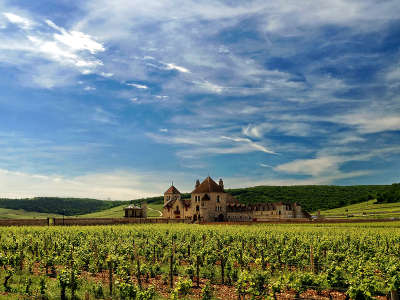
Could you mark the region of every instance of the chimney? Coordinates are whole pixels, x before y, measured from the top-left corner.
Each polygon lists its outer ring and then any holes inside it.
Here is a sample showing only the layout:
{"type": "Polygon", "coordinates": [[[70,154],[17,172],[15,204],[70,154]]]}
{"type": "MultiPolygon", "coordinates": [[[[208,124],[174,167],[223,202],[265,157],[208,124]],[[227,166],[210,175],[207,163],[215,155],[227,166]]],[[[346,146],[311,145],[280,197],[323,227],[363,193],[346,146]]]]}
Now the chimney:
{"type": "Polygon", "coordinates": [[[196,180],[195,188],[197,188],[200,184],[199,179],[196,180]]]}
{"type": "Polygon", "coordinates": [[[220,178],[219,181],[219,185],[224,191],[224,184],[222,178],[220,178]]]}

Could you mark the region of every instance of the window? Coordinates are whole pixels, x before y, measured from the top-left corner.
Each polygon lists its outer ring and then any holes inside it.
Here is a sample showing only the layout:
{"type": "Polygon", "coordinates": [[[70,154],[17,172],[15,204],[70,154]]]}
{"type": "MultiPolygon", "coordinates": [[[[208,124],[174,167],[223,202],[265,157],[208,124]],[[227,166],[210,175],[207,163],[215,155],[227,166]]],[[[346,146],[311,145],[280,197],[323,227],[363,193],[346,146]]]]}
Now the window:
{"type": "Polygon", "coordinates": [[[204,207],[205,207],[205,201],[202,201],[201,206],[204,207]]]}
{"type": "Polygon", "coordinates": [[[199,210],[199,206],[197,204],[196,209],[197,213],[199,210]]]}
{"type": "Polygon", "coordinates": [[[216,202],[219,203],[220,203],[220,196],[218,194],[217,197],[216,202]]]}

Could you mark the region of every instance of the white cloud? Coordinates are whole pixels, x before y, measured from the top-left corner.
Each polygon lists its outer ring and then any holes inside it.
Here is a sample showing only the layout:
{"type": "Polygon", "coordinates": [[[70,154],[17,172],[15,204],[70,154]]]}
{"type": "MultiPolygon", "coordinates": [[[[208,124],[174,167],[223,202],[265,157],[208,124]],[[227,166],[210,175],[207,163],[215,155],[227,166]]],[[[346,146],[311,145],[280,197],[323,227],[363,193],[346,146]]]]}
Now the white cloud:
{"type": "Polygon", "coordinates": [[[84,87],[84,90],[87,91],[92,91],[96,90],[96,88],[91,86],[88,86],[84,87]]]}
{"type": "Polygon", "coordinates": [[[168,132],[168,129],[166,128],[160,128],[159,130],[160,132],[164,132],[164,133],[168,132]]]}
{"type": "Polygon", "coordinates": [[[146,134],[151,138],[159,143],[172,144],[179,144],[185,147],[177,152],[177,155],[184,158],[194,158],[202,155],[215,154],[232,154],[257,152],[262,152],[270,154],[275,154],[275,152],[260,144],[252,141],[246,138],[222,136],[223,135],[218,135],[218,132],[212,133],[205,131],[197,132],[182,130],[175,131],[169,131],[169,136],[150,133],[146,134]]]}
{"type": "Polygon", "coordinates": [[[128,86],[130,86],[134,87],[138,89],[148,89],[148,86],[144,85],[131,83],[127,83],[128,86]]]}
{"type": "Polygon", "coordinates": [[[47,59],[53,60],[61,64],[69,64],[73,65],[78,68],[82,68],[82,73],[90,73],[92,68],[96,68],[97,66],[101,66],[103,63],[99,60],[91,58],[86,58],[77,54],[74,49],[62,47],[60,44],[54,41],[43,40],[37,37],[28,35],[28,39],[33,43],[34,48],[30,51],[44,54],[47,59]]]}
{"type": "Polygon", "coordinates": [[[353,148],[335,149],[328,148],[320,150],[316,158],[306,159],[299,159],[279,165],[274,168],[275,171],[291,174],[296,174],[309,175],[315,178],[321,177],[336,179],[341,179],[354,177],[346,174],[365,174],[371,173],[367,170],[348,172],[340,171],[340,167],[345,163],[353,161],[368,161],[372,158],[390,154],[400,153],[400,147],[397,146],[383,147],[366,151],[359,151],[355,152],[353,148]],[[336,156],[334,152],[338,153],[336,156]]]}
{"type": "Polygon", "coordinates": [[[210,91],[214,93],[220,94],[224,89],[225,88],[216,84],[214,84],[208,81],[201,82],[199,81],[193,81],[194,84],[199,86],[204,89],[210,91]]]}
{"type": "Polygon", "coordinates": [[[268,164],[262,163],[261,163],[258,165],[264,168],[272,168],[274,167],[268,164]]]}
{"type": "Polygon", "coordinates": [[[221,138],[228,140],[229,140],[240,143],[241,142],[247,143],[248,145],[256,150],[271,154],[277,154],[271,150],[268,149],[264,146],[254,142],[249,139],[245,138],[234,138],[225,136],[221,136],[221,138]]]}
{"type": "Polygon", "coordinates": [[[70,48],[76,51],[86,50],[93,54],[105,51],[105,49],[102,44],[95,41],[91,36],[79,31],[68,31],[63,28],[56,25],[50,20],[46,20],[45,22],[54,29],[58,30],[62,34],[54,33],[54,39],[64,44],[70,48]]]}
{"type": "Polygon", "coordinates": [[[155,98],[159,100],[167,100],[169,97],[170,96],[162,95],[156,95],[155,98]]]}
{"type": "Polygon", "coordinates": [[[359,177],[365,176],[373,173],[369,171],[351,171],[353,172],[342,173],[338,173],[330,175],[326,175],[301,179],[287,178],[283,179],[275,178],[252,178],[243,176],[233,177],[224,177],[225,186],[229,186],[231,188],[249,187],[265,185],[278,186],[303,185],[326,185],[334,183],[337,180],[359,177]]]}
{"type": "Polygon", "coordinates": [[[100,74],[101,76],[109,78],[110,77],[114,76],[114,74],[112,73],[101,72],[100,74]]]}
{"type": "Polygon", "coordinates": [[[8,21],[17,25],[24,29],[29,29],[35,24],[30,20],[28,19],[12,13],[7,12],[9,13],[3,13],[3,14],[8,20],[8,21]]]}
{"type": "Polygon", "coordinates": [[[176,70],[183,73],[190,73],[190,71],[188,69],[181,66],[176,65],[172,63],[167,63],[166,65],[166,69],[169,70],[176,70]]]}
{"type": "Polygon", "coordinates": [[[393,107],[388,111],[378,108],[371,107],[371,110],[364,110],[360,112],[355,111],[355,112],[340,116],[336,116],[332,118],[332,121],[349,125],[353,126],[362,134],[376,133],[380,132],[389,131],[396,131],[400,130],[400,116],[397,114],[393,114],[393,109],[396,107],[393,107]]]}
{"type": "Polygon", "coordinates": [[[69,31],[55,24],[51,20],[46,20],[47,25],[52,29],[56,30],[56,33],[50,31],[42,26],[33,26],[34,22],[13,14],[5,13],[6,17],[24,27],[24,32],[9,32],[6,34],[0,31],[0,61],[10,65],[18,66],[20,73],[21,83],[30,86],[34,85],[46,88],[51,88],[71,84],[75,80],[57,80],[67,78],[71,79],[82,74],[89,74],[94,73],[99,66],[103,65],[103,62],[93,55],[105,51],[104,46],[85,33],[76,31],[69,31]],[[52,76],[40,71],[45,69],[50,74],[59,74],[56,76],[52,76]]]}
{"type": "Polygon", "coordinates": [[[18,172],[0,169],[0,197],[17,198],[44,196],[75,197],[86,197],[99,199],[126,200],[136,199],[144,197],[158,196],[164,192],[168,186],[167,180],[173,176],[181,179],[183,175],[177,174],[174,175],[165,173],[164,175],[155,173],[145,172],[135,172],[122,170],[103,173],[93,173],[72,177],[67,177],[57,174],[51,175],[35,174],[22,172],[18,172]]]}
{"type": "Polygon", "coordinates": [[[274,168],[277,171],[293,174],[304,174],[309,175],[316,176],[337,171],[338,165],[346,160],[342,157],[332,156],[326,156],[324,157],[320,157],[312,159],[301,159],[293,161],[288,163],[282,164],[274,168]]]}

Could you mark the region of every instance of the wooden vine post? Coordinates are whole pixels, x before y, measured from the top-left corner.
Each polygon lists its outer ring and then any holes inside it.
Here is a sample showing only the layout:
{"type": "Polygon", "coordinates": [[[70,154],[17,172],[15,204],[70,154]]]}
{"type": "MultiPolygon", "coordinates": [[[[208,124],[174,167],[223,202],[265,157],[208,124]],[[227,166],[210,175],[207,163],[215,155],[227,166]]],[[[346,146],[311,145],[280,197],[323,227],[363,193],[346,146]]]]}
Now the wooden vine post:
{"type": "Polygon", "coordinates": [[[196,256],[196,279],[197,287],[200,287],[200,256],[198,253],[196,256]]]}
{"type": "Polygon", "coordinates": [[[311,243],[310,248],[310,262],[311,270],[314,274],[315,273],[314,258],[313,246],[311,243]]]}
{"type": "Polygon", "coordinates": [[[172,241],[171,249],[170,260],[169,277],[169,282],[170,284],[169,283],[171,290],[173,287],[173,264],[174,254],[175,246],[172,241]]]}
{"type": "Polygon", "coordinates": [[[393,300],[399,300],[399,298],[398,291],[396,290],[392,290],[390,293],[390,299],[393,300]]]}

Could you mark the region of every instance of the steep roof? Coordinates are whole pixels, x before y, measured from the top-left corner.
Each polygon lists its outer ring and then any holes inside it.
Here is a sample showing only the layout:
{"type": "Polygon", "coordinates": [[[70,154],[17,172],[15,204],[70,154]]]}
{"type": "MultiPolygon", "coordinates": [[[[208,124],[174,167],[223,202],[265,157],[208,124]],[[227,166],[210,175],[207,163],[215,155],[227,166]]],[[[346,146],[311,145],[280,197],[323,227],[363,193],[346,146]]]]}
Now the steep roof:
{"type": "Polygon", "coordinates": [[[164,194],[181,194],[177,188],[172,185],[171,186],[164,194]]]}
{"type": "Polygon", "coordinates": [[[209,175],[201,184],[192,191],[192,193],[207,193],[220,192],[218,193],[224,192],[223,188],[216,183],[209,175]]]}
{"type": "Polygon", "coordinates": [[[128,205],[130,206],[124,208],[124,210],[134,209],[138,209],[139,210],[143,208],[130,204],[132,205],[128,205]]]}

